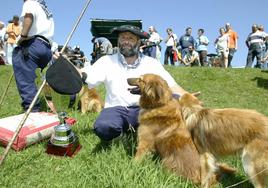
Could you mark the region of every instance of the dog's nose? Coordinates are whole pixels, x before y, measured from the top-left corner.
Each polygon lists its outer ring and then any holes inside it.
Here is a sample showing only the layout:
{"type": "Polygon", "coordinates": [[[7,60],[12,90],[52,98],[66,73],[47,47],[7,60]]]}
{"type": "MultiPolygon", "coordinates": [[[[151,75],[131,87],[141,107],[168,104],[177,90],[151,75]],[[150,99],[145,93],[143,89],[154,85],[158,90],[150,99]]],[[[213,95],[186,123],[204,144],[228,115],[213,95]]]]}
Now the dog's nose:
{"type": "Polygon", "coordinates": [[[128,78],[127,81],[129,85],[134,85],[136,80],[136,78],[128,78]]]}

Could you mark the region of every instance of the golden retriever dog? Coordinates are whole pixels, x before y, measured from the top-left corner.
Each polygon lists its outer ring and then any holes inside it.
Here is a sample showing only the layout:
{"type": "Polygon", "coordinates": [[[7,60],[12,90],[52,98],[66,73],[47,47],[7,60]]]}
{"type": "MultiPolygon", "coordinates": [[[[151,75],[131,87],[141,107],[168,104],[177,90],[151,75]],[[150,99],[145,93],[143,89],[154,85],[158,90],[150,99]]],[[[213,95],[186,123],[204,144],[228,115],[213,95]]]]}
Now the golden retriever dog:
{"type": "MultiPolygon", "coordinates": [[[[204,180],[201,174],[201,161],[200,156],[194,144],[183,120],[179,104],[177,100],[173,99],[171,91],[166,81],[159,76],[152,74],[146,74],[138,78],[130,78],[127,80],[130,86],[137,86],[129,89],[132,94],[141,94],[139,103],[141,108],[139,116],[138,141],[137,151],[135,157],[136,161],[140,159],[148,152],[155,152],[159,154],[165,167],[178,175],[190,180],[197,184],[205,184],[201,181],[204,180]]],[[[208,179],[206,179],[208,185],[214,184],[216,180],[216,172],[219,167],[213,166],[215,173],[208,179]]],[[[205,178],[209,176],[205,174],[205,178]]]]}
{"type": "Polygon", "coordinates": [[[97,90],[93,88],[91,89],[90,90],[87,86],[83,86],[78,95],[80,100],[81,106],[81,110],[82,114],[84,114],[88,112],[100,112],[102,109],[104,105],[102,100],[100,96],[98,95],[97,90]]]}
{"type": "Polygon", "coordinates": [[[212,154],[210,159],[214,160],[214,156],[219,157],[238,153],[242,153],[242,158],[243,168],[256,188],[268,188],[268,117],[265,116],[253,110],[239,109],[234,108],[216,109],[204,108],[201,101],[199,101],[197,97],[187,93],[180,97],[179,102],[183,117],[186,123],[186,125],[192,136],[195,145],[200,154],[207,154],[207,152],[212,154]]]}
{"type": "MultiPolygon", "coordinates": [[[[102,109],[104,105],[104,103],[103,101],[97,92],[97,90],[93,88],[94,89],[90,89],[86,86],[83,86],[78,95],[79,100],[81,109],[81,113],[84,114],[88,112],[100,112],[102,109]]],[[[52,94],[51,92],[53,91],[49,85],[47,84],[46,84],[43,91],[44,91],[45,97],[45,98],[47,105],[53,113],[57,114],[57,111],[55,106],[52,100],[52,94]]]]}

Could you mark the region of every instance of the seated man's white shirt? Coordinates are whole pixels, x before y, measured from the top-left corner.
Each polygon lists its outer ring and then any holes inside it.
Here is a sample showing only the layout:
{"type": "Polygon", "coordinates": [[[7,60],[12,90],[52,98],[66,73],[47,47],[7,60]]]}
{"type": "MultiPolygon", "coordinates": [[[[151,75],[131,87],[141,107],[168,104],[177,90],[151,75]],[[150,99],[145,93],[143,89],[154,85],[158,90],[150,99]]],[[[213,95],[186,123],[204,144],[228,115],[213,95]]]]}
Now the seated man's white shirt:
{"type": "Polygon", "coordinates": [[[191,53],[189,52],[184,56],[183,61],[187,64],[193,61],[194,60],[199,60],[199,56],[198,52],[194,51],[191,53]]]}
{"type": "Polygon", "coordinates": [[[126,62],[120,62],[125,58],[119,53],[115,53],[117,54],[104,56],[94,63],[94,65],[85,67],[82,71],[87,73],[87,77],[86,82],[90,87],[94,87],[102,83],[104,83],[106,89],[105,104],[105,108],[109,107],[118,106],[133,106],[138,105],[140,95],[132,95],[128,90],[131,86],[127,82],[127,78],[138,77],[144,74],[150,73],[158,75],[165,79],[170,87],[173,87],[177,85],[175,81],[171,76],[157,60],[148,56],[140,55],[139,59],[135,61],[138,63],[136,68],[127,65],[126,62]]]}
{"type": "Polygon", "coordinates": [[[34,1],[31,1],[27,0],[29,1],[24,2],[20,20],[23,21],[24,17],[26,13],[31,13],[33,16],[33,21],[32,25],[28,34],[28,38],[29,37],[36,35],[41,35],[45,37],[50,41],[52,42],[53,37],[54,33],[54,22],[52,17],[48,19],[46,14],[38,2],[34,1]]]}

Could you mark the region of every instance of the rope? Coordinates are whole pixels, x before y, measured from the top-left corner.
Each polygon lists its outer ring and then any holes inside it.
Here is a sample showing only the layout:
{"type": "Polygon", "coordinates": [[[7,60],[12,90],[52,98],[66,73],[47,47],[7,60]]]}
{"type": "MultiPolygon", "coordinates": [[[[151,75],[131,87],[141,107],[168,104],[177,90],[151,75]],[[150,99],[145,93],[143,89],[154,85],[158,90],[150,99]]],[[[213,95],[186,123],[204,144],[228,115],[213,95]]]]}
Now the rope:
{"type": "Polygon", "coordinates": [[[264,169],[253,176],[244,180],[234,184],[226,187],[227,188],[235,187],[247,181],[250,181],[250,179],[254,179],[253,178],[267,170],[268,170],[268,168],[266,168],[264,169]]]}

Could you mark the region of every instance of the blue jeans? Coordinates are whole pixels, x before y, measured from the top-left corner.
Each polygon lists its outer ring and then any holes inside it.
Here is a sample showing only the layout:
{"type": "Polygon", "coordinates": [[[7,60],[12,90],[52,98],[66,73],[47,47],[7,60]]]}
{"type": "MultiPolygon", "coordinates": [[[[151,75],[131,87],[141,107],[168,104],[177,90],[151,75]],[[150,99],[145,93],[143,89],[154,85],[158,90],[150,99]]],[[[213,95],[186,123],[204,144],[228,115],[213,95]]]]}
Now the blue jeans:
{"type": "Polygon", "coordinates": [[[229,48],[228,61],[228,67],[232,67],[231,63],[235,52],[236,52],[236,49],[232,48],[229,48]]]}
{"type": "MultiPolygon", "coordinates": [[[[51,47],[49,44],[38,38],[34,38],[27,41],[24,41],[21,45],[16,47],[13,51],[13,58],[12,56],[14,73],[17,87],[22,100],[21,104],[24,110],[28,109],[31,103],[37,92],[37,87],[35,83],[36,76],[35,72],[37,68],[43,69],[48,63],[52,57],[51,47]]],[[[40,111],[40,106],[37,101],[32,110],[33,111],[40,111]]]]}
{"type": "Polygon", "coordinates": [[[124,107],[122,106],[114,106],[116,107],[104,108],[100,113],[94,124],[94,131],[99,138],[106,141],[109,141],[119,136],[124,132],[126,132],[130,129],[135,128],[133,129],[137,129],[138,125],[138,117],[140,108],[137,106],[124,107]]]}
{"type": "Polygon", "coordinates": [[[263,50],[262,51],[262,46],[259,44],[252,44],[249,48],[247,58],[246,68],[251,68],[253,63],[253,61],[255,57],[257,58],[257,62],[255,66],[257,68],[261,68],[261,61],[263,50]]]}
{"type": "Polygon", "coordinates": [[[156,58],[156,46],[150,46],[152,47],[148,47],[144,49],[143,54],[153,58],[156,58]]]}

